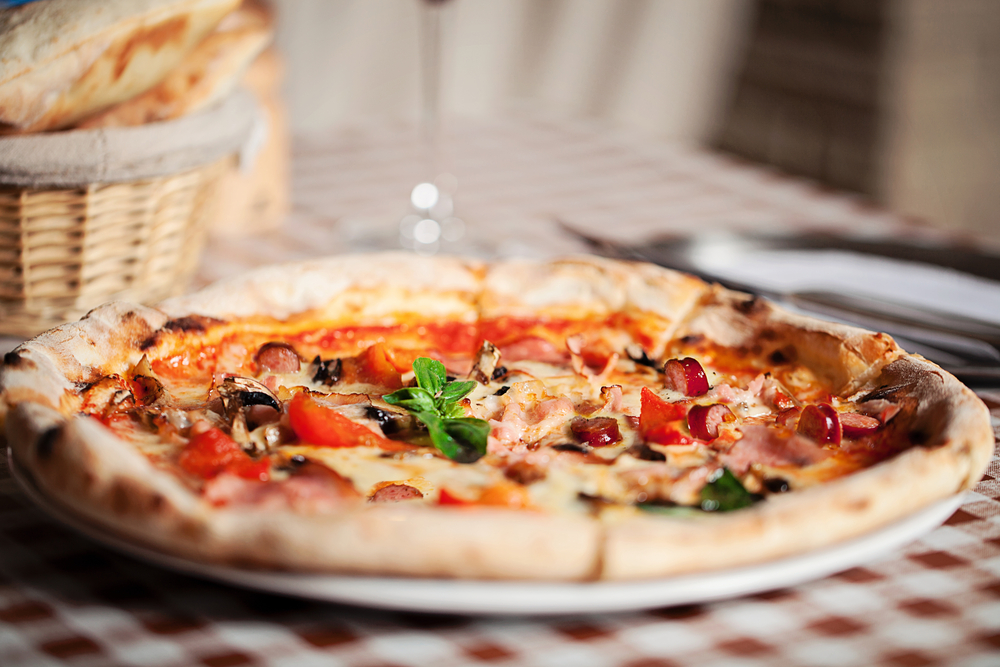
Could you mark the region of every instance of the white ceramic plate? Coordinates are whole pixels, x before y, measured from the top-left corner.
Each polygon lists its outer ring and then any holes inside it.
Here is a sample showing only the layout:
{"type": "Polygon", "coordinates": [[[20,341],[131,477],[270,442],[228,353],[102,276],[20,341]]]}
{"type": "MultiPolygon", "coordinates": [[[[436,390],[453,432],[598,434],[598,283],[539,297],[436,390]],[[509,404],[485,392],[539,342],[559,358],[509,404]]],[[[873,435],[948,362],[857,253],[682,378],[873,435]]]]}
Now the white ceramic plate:
{"type": "Polygon", "coordinates": [[[554,583],[515,581],[511,582],[304,574],[243,569],[197,562],[158,552],[127,540],[75,517],[43,496],[28,477],[19,468],[8,449],[11,474],[28,497],[56,519],[100,543],[140,559],[178,571],[249,588],[340,603],[412,611],[505,615],[518,614],[570,614],[615,612],[705,602],[788,587],[827,576],[884,556],[939,526],[961,505],[962,496],[953,496],[872,533],[829,548],[748,567],[636,582],[554,583]]]}

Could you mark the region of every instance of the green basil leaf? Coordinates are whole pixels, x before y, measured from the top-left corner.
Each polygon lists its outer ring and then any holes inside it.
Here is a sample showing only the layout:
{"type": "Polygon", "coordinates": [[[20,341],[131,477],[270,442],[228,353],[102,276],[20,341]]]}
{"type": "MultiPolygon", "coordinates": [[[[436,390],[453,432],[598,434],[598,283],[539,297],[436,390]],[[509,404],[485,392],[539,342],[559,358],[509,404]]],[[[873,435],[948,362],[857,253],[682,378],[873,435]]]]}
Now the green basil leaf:
{"type": "Polygon", "coordinates": [[[473,418],[457,418],[443,420],[443,426],[447,433],[460,442],[471,447],[480,454],[485,454],[487,446],[487,439],[490,432],[490,424],[484,420],[473,418]]]}
{"type": "Polygon", "coordinates": [[[421,387],[406,387],[398,390],[390,394],[383,396],[383,400],[392,405],[398,405],[410,411],[436,412],[437,408],[432,394],[427,390],[421,387]]]}
{"type": "Polygon", "coordinates": [[[463,398],[467,395],[475,388],[477,383],[474,381],[470,380],[461,382],[455,381],[447,383],[443,388],[441,394],[441,399],[448,402],[454,402],[463,398]]]}
{"type": "Polygon", "coordinates": [[[432,395],[436,396],[447,381],[447,377],[446,370],[443,364],[439,361],[424,357],[420,357],[413,362],[412,367],[414,371],[417,383],[420,387],[430,392],[432,395]]]}
{"type": "Polygon", "coordinates": [[[446,419],[465,418],[466,414],[464,407],[457,403],[447,403],[439,410],[439,414],[446,419]]]}
{"type": "Polygon", "coordinates": [[[652,503],[641,503],[636,506],[644,511],[655,514],[675,517],[686,518],[701,516],[704,514],[699,508],[679,505],[663,505],[652,503]]]}
{"type": "Polygon", "coordinates": [[[446,431],[444,424],[444,420],[437,415],[432,413],[422,412],[414,412],[415,416],[427,426],[429,435],[435,447],[447,457],[454,460],[460,457],[463,452],[461,445],[446,431]]]}
{"type": "Polygon", "coordinates": [[[737,477],[727,468],[722,468],[721,471],[715,473],[701,491],[701,509],[705,511],[730,511],[748,507],[760,498],[748,492],[737,477]]]}

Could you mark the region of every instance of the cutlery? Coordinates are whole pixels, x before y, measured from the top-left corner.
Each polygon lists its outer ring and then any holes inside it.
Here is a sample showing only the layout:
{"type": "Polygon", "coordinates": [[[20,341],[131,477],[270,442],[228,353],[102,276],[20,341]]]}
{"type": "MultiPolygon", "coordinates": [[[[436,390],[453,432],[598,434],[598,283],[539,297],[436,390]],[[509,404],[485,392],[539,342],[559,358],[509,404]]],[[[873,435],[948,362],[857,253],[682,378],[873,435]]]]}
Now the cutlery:
{"type": "MultiPolygon", "coordinates": [[[[585,242],[595,253],[614,258],[647,261],[685,272],[734,290],[761,296],[797,311],[820,315],[846,323],[891,334],[908,351],[918,353],[936,363],[966,382],[978,384],[1000,383],[1000,326],[978,319],[944,313],[929,308],[886,301],[872,297],[822,290],[780,291],[717,276],[695,265],[691,254],[699,242],[696,237],[670,237],[638,245],[622,244],[585,233],[566,223],[558,222],[562,230],[585,242]]],[[[789,242],[782,246],[789,249],[812,249],[849,248],[854,251],[877,244],[864,241],[853,243],[840,239],[829,246],[819,245],[816,235],[799,244],[789,242]]],[[[916,248],[899,244],[894,250],[877,253],[883,256],[929,257],[916,248]],[[899,248],[910,248],[905,253],[899,248]]],[[[967,262],[983,277],[995,277],[996,270],[983,261],[983,254],[976,260],[967,262]]],[[[774,249],[767,242],[767,237],[747,237],[749,249],[774,249]]],[[[941,253],[947,262],[961,264],[963,250],[956,250],[956,254],[941,253]]],[[[740,243],[744,237],[732,237],[728,243],[740,243]]]]}

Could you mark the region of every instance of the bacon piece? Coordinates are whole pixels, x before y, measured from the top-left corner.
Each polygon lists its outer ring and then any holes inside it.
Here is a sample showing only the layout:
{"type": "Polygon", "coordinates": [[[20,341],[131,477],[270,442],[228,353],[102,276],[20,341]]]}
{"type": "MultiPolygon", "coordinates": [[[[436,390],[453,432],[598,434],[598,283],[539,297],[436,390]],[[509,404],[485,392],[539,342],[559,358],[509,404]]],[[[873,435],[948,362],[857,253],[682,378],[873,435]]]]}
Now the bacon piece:
{"type": "Polygon", "coordinates": [[[869,416],[876,418],[883,424],[887,423],[901,411],[901,406],[885,399],[873,399],[858,404],[858,409],[863,413],[869,416]]]}
{"type": "Polygon", "coordinates": [[[287,343],[279,342],[268,342],[259,348],[254,359],[262,371],[268,371],[272,373],[294,373],[300,370],[301,360],[293,347],[287,343]]]}
{"type": "Polygon", "coordinates": [[[796,406],[796,402],[789,394],[780,383],[768,374],[762,373],[755,377],[748,387],[748,391],[757,396],[768,406],[777,410],[785,410],[796,406]]]}
{"type": "Polygon", "coordinates": [[[373,503],[392,503],[416,499],[423,498],[423,493],[415,487],[402,483],[393,483],[381,487],[372,494],[368,500],[373,503]]]}
{"type": "Polygon", "coordinates": [[[621,385],[616,385],[605,386],[601,388],[600,393],[601,398],[605,403],[603,407],[604,411],[619,412],[623,410],[623,390],[621,385]]]}
{"type": "Polygon", "coordinates": [[[617,419],[610,417],[600,417],[592,418],[576,417],[571,421],[570,426],[571,431],[581,442],[594,447],[600,447],[620,442],[622,438],[617,419]]]}
{"type": "Polygon", "coordinates": [[[729,451],[720,456],[720,460],[736,474],[744,474],[752,464],[757,463],[770,466],[807,466],[828,458],[832,454],[812,441],[796,434],[778,431],[766,426],[752,425],[743,427],[743,437],[736,441],[729,451]]]}
{"type": "Polygon", "coordinates": [[[690,432],[696,438],[707,441],[713,440],[719,437],[719,428],[722,423],[735,421],[736,417],[727,406],[720,404],[694,405],[688,413],[687,421],[690,432]]]}
{"type": "Polygon", "coordinates": [[[566,347],[570,354],[571,365],[575,373],[593,381],[600,381],[608,375],[615,367],[620,357],[617,353],[597,356],[593,351],[589,351],[590,363],[600,366],[601,370],[595,372],[590,366],[583,347],[586,340],[584,334],[576,334],[566,338],[566,347]]]}

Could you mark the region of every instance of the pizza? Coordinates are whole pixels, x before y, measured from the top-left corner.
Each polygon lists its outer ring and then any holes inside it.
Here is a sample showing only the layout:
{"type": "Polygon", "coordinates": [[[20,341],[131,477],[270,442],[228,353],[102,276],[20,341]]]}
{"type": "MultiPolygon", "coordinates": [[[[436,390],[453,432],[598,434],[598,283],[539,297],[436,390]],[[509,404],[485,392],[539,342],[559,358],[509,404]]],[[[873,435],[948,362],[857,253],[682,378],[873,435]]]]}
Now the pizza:
{"type": "Polygon", "coordinates": [[[341,257],[270,267],[152,307],[117,302],[35,338],[6,355],[0,380],[5,428],[15,463],[43,495],[73,515],[133,542],[199,562],[290,571],[436,577],[573,581],[640,579],[738,566],[810,551],[864,534],[973,486],[986,467],[995,442],[987,410],[972,392],[934,364],[900,349],[889,336],[791,314],[763,300],[652,265],[585,257],[543,262],[514,260],[496,262],[390,254],[341,257]]]}

